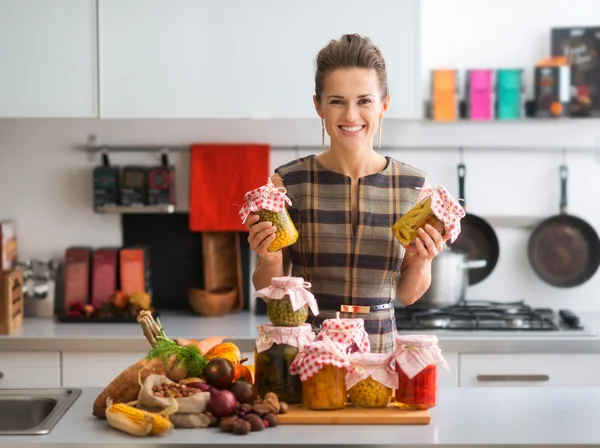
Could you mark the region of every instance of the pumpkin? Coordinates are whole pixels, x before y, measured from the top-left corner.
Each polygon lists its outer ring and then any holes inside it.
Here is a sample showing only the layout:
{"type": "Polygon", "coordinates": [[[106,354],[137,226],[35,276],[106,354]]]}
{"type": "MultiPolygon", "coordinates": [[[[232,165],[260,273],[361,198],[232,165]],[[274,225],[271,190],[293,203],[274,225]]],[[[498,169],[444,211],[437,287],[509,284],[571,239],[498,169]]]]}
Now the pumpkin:
{"type": "Polygon", "coordinates": [[[249,367],[251,366],[246,366],[240,363],[236,363],[238,364],[233,364],[234,368],[234,381],[243,380],[251,384],[255,383],[254,382],[253,375],[249,367]]]}
{"type": "Polygon", "coordinates": [[[240,363],[241,359],[241,353],[238,347],[234,343],[228,342],[224,342],[214,347],[208,354],[208,361],[209,361],[215,358],[224,358],[228,360],[234,364],[240,363]]]}

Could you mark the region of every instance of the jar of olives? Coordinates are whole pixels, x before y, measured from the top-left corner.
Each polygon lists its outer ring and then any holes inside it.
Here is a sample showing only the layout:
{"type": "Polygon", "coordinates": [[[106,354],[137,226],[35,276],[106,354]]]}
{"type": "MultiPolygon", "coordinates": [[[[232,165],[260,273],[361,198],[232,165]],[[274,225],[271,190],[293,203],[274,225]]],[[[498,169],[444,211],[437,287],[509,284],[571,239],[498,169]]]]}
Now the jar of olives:
{"type": "Polygon", "coordinates": [[[436,406],[438,401],[437,365],[440,364],[449,369],[448,364],[442,355],[436,335],[403,335],[396,338],[396,348],[393,354],[395,367],[398,377],[398,386],[395,392],[395,405],[402,409],[411,409],[422,410],[431,408],[436,406]]]}
{"type": "Polygon", "coordinates": [[[322,328],[317,335],[316,340],[330,340],[341,346],[344,352],[349,354],[357,352],[366,353],[370,352],[370,342],[369,337],[364,328],[364,320],[361,318],[340,318],[338,311],[335,318],[325,319],[322,324],[322,328]]]}
{"type": "Polygon", "coordinates": [[[306,322],[310,309],[315,317],[319,312],[315,297],[308,289],[311,285],[300,277],[273,277],[271,286],[255,292],[255,296],[259,297],[266,301],[267,307],[267,315],[272,324],[278,327],[293,327],[302,325],[306,322]]]}
{"type": "Polygon", "coordinates": [[[264,397],[267,393],[272,392],[276,394],[280,400],[293,404],[302,402],[302,383],[299,377],[290,373],[289,369],[298,354],[305,346],[314,340],[315,335],[310,324],[306,324],[296,327],[276,327],[270,323],[258,326],[258,336],[254,353],[255,378],[254,383],[260,397],[264,397]]]}
{"type": "Polygon", "coordinates": [[[393,390],[398,387],[398,374],[394,371],[392,354],[387,353],[356,353],[350,356],[350,362],[354,369],[346,378],[346,386],[348,390],[351,403],[356,407],[377,408],[387,407],[389,405],[393,390]]]}
{"type": "Polygon", "coordinates": [[[284,187],[276,187],[270,179],[266,184],[254,190],[248,192],[243,196],[246,202],[239,211],[239,213],[244,223],[251,212],[258,213],[260,222],[270,221],[277,229],[275,233],[275,238],[268,247],[268,251],[275,252],[293,244],[298,240],[298,232],[286,208],[286,204],[291,205],[291,201],[287,195],[284,187]]]}
{"type": "Polygon", "coordinates": [[[290,367],[290,373],[299,375],[302,382],[302,402],[305,408],[312,410],[335,410],[345,408],[348,396],[346,385],[346,375],[353,370],[349,361],[349,357],[340,350],[340,346],[329,340],[322,341],[315,341],[304,347],[290,367]]]}
{"type": "Polygon", "coordinates": [[[409,253],[417,253],[415,241],[418,236],[418,230],[428,224],[434,227],[444,236],[446,226],[450,229],[450,242],[454,242],[460,233],[460,220],[465,216],[466,212],[457,200],[449,193],[445,187],[441,186],[437,188],[422,189],[427,195],[396,221],[392,227],[392,232],[409,253]]]}

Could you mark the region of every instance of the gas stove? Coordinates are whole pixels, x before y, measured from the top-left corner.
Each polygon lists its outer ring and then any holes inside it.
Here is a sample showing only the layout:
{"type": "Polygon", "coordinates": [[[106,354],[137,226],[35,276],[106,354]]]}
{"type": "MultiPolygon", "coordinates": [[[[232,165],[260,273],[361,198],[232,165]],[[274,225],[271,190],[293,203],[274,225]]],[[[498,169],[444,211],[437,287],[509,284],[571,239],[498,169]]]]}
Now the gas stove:
{"type": "Polygon", "coordinates": [[[437,308],[426,307],[416,304],[395,310],[397,331],[411,330],[498,331],[521,332],[570,332],[577,335],[585,331],[578,316],[566,309],[555,310],[548,308],[532,308],[523,301],[509,302],[497,302],[481,300],[469,300],[460,302],[452,306],[437,308]]]}

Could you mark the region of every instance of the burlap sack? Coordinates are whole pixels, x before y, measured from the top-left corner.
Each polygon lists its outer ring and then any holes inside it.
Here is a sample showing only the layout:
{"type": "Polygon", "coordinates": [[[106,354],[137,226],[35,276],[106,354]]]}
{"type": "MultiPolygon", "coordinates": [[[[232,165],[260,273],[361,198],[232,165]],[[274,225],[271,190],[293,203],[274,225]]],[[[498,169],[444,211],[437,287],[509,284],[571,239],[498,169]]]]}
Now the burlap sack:
{"type": "MultiPolygon", "coordinates": [[[[155,385],[166,383],[170,385],[176,384],[163,375],[152,374],[147,377],[143,383],[138,397],[137,404],[139,408],[151,410],[161,410],[166,408],[172,404],[173,397],[158,397],[153,394],[152,390],[155,385]]],[[[210,392],[200,392],[190,396],[175,399],[178,405],[177,414],[199,414],[206,411],[210,400],[210,392]]]]}

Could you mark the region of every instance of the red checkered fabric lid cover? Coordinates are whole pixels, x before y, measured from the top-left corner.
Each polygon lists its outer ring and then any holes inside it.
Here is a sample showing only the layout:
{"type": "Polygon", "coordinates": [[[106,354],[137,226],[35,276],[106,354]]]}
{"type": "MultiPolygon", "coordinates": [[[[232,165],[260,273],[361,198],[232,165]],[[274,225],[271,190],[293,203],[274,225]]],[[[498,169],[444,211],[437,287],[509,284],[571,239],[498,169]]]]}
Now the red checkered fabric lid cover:
{"type": "Polygon", "coordinates": [[[448,191],[445,187],[440,186],[436,188],[418,188],[422,191],[431,196],[431,209],[435,215],[449,227],[451,236],[450,243],[454,242],[461,232],[460,221],[466,214],[466,212],[460,204],[448,191]]]}
{"type": "Polygon", "coordinates": [[[265,209],[276,212],[283,212],[285,209],[285,204],[292,205],[291,200],[287,197],[285,188],[281,187],[276,187],[269,178],[268,183],[243,195],[246,202],[241,208],[239,212],[242,219],[242,223],[244,223],[251,212],[257,212],[263,209],[265,209]]]}
{"type": "Polygon", "coordinates": [[[438,338],[434,335],[403,335],[396,338],[396,348],[393,354],[395,364],[400,367],[407,377],[411,379],[424,369],[430,365],[442,364],[448,371],[449,366],[442,354],[438,342],[438,338]]]}
{"type": "Polygon", "coordinates": [[[350,362],[354,369],[352,373],[347,374],[346,379],[346,386],[348,390],[360,381],[369,377],[383,385],[392,389],[398,388],[398,376],[393,367],[393,356],[389,353],[355,353],[350,356],[350,362]]]}
{"type": "Polygon", "coordinates": [[[316,375],[324,366],[329,365],[345,369],[348,374],[353,371],[349,356],[343,352],[341,347],[330,340],[315,341],[304,347],[303,351],[298,354],[289,368],[289,373],[294,375],[299,374],[301,381],[304,382],[316,375]]]}
{"type": "Polygon", "coordinates": [[[371,349],[368,335],[364,328],[364,320],[361,318],[350,318],[346,319],[337,317],[338,318],[327,319],[322,322],[322,329],[317,336],[315,340],[323,340],[327,338],[340,345],[348,352],[352,352],[356,351],[366,353],[370,352],[371,349]]]}

